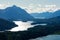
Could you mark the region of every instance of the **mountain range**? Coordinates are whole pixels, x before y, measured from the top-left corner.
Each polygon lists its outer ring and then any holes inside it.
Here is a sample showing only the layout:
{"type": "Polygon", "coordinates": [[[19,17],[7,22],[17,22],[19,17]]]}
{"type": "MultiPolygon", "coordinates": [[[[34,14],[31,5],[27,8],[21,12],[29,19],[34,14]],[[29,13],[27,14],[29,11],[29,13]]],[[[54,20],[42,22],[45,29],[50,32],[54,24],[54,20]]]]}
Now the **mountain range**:
{"type": "MultiPolygon", "coordinates": [[[[5,9],[0,9],[0,38],[2,40],[6,39],[6,40],[29,40],[29,39],[37,38],[37,37],[43,37],[43,36],[46,36],[50,34],[50,35],[56,33],[56,32],[60,32],[60,10],[58,10],[54,12],[34,13],[33,14],[29,14],[24,9],[21,9],[21,8],[14,5],[15,6],[9,7],[5,9]],[[20,26],[15,24],[13,21],[30,21],[33,20],[35,22],[31,23],[31,25],[36,25],[36,26],[27,29],[26,31],[19,31],[19,32],[9,32],[9,31],[6,31],[10,29],[19,26],[20,26]],[[44,23],[48,24],[44,26],[44,25],[42,26],[42,25],[36,25],[36,24],[43,24],[44,23]],[[41,19],[41,17],[45,19],[41,19]],[[37,17],[37,18],[34,18],[34,17],[37,17]],[[1,31],[4,31],[4,32],[1,32],[1,31]],[[33,15],[31,16],[31,15],[33,15]],[[45,18],[44,17],[45,17],[45,18]]],[[[24,27],[25,27],[25,26],[24,27]]]]}
{"type": "Polygon", "coordinates": [[[0,31],[3,30],[12,28],[16,26],[13,22],[14,21],[34,21],[34,23],[32,23],[33,25],[37,24],[46,23],[49,25],[53,25],[56,26],[54,25],[59,26],[60,26],[60,10],[58,10],[54,12],[50,12],[38,13],[34,13],[30,14],[28,13],[23,9],[21,9],[21,8],[14,5],[15,6],[9,7],[8,7],[5,9],[0,9],[0,31]],[[45,19],[40,19],[40,17],[45,17],[45,19]],[[33,17],[39,17],[39,19],[35,18],[33,17]],[[35,22],[36,22],[36,23],[35,24],[35,22]],[[56,24],[57,24],[58,25],[56,25],[56,24]]]}
{"type": "Polygon", "coordinates": [[[47,19],[55,17],[60,16],[60,10],[58,10],[54,12],[48,12],[36,13],[31,13],[32,16],[36,18],[43,19],[47,19]]]}
{"type": "Polygon", "coordinates": [[[8,7],[5,9],[0,9],[0,18],[11,21],[24,21],[33,20],[35,18],[33,17],[29,14],[23,9],[14,5],[12,7],[8,7]]]}

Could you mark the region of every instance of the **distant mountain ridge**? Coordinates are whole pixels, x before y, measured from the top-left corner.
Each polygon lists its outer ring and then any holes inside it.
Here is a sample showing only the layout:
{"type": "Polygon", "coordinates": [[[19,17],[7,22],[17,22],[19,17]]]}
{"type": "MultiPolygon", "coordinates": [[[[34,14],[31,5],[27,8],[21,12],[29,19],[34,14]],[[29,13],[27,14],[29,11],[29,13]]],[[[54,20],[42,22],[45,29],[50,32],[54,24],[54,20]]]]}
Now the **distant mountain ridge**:
{"type": "Polygon", "coordinates": [[[58,10],[54,12],[49,12],[37,13],[31,13],[32,16],[36,18],[40,18],[38,19],[42,18],[46,19],[55,17],[60,16],[60,10],[58,10]]]}
{"type": "Polygon", "coordinates": [[[23,9],[21,9],[21,8],[14,5],[11,7],[9,7],[3,10],[0,9],[0,18],[2,18],[10,21],[14,21],[18,20],[22,21],[33,20],[35,18],[33,17],[29,14],[23,9]]]}

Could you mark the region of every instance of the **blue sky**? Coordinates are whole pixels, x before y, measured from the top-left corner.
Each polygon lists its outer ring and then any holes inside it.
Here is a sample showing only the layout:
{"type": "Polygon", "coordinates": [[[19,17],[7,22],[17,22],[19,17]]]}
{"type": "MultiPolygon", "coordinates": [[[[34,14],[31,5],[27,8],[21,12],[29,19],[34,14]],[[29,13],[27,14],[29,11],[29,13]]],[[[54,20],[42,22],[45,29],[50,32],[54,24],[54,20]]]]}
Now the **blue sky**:
{"type": "Polygon", "coordinates": [[[52,7],[60,8],[58,7],[60,7],[59,3],[60,5],[60,0],[0,0],[0,8],[3,8],[7,6],[16,5],[20,7],[22,7],[28,10],[29,11],[33,10],[34,11],[35,11],[40,8],[43,7],[43,9],[47,6],[45,5],[50,5],[48,6],[52,5],[52,7]],[[36,10],[34,9],[37,8],[36,10]],[[1,7],[1,5],[2,5],[2,6],[1,7]],[[29,8],[31,9],[28,9],[29,8]]]}

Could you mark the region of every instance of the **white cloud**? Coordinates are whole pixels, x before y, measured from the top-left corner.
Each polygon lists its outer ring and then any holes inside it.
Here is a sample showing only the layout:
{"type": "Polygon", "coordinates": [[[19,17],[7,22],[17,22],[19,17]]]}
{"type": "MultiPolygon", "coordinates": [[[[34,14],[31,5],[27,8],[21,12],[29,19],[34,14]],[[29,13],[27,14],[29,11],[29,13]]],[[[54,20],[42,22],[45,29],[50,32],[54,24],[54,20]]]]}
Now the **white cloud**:
{"type": "Polygon", "coordinates": [[[45,5],[45,7],[51,8],[55,8],[57,6],[55,5],[45,5]]]}
{"type": "MultiPolygon", "coordinates": [[[[60,9],[60,8],[59,8],[55,5],[48,5],[36,4],[29,4],[28,6],[21,4],[17,4],[19,5],[15,4],[16,5],[19,7],[20,7],[26,10],[27,12],[32,13],[37,13],[49,11],[50,12],[55,11],[59,9],[60,9]]],[[[14,5],[12,4],[13,5],[5,4],[0,4],[0,9],[4,9],[4,8],[14,5]]]]}
{"type": "Polygon", "coordinates": [[[31,4],[29,6],[25,8],[27,11],[27,12],[32,13],[39,12],[37,13],[43,12],[50,11],[48,12],[56,11],[58,9],[60,9],[60,8],[59,8],[55,5],[44,5],[44,6],[40,4],[37,5],[31,4]]]}
{"type": "Polygon", "coordinates": [[[4,9],[11,6],[13,5],[4,4],[0,4],[0,9],[4,9]]]}
{"type": "Polygon", "coordinates": [[[1,9],[5,7],[5,4],[0,4],[0,9],[1,9]]]}

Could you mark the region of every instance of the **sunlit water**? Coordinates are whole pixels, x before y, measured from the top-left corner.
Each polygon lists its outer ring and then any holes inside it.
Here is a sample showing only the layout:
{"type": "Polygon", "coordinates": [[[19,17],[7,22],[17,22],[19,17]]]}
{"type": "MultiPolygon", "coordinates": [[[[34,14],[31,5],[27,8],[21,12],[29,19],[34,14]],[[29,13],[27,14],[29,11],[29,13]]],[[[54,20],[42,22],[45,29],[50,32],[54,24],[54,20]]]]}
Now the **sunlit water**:
{"type": "Polygon", "coordinates": [[[40,24],[38,24],[36,25],[46,26],[47,24],[48,23],[44,23],[40,24]]]}
{"type": "Polygon", "coordinates": [[[32,40],[60,40],[60,35],[49,35],[45,37],[42,37],[36,38],[34,39],[29,39],[32,40]]]}
{"type": "MultiPolygon", "coordinates": [[[[23,31],[28,29],[29,28],[39,25],[46,26],[48,24],[45,23],[33,25],[30,24],[34,22],[32,21],[23,22],[21,21],[15,21],[13,22],[19,26],[15,27],[8,31],[15,31],[13,32],[18,31],[23,31]]],[[[48,36],[36,38],[34,39],[29,39],[32,40],[60,40],[60,35],[48,35],[48,36]]]]}
{"type": "Polygon", "coordinates": [[[10,30],[8,31],[23,31],[28,29],[29,28],[39,25],[45,26],[48,25],[44,23],[42,24],[31,25],[32,22],[33,24],[33,21],[21,22],[23,21],[15,21],[13,22],[19,26],[13,28],[10,30]]]}
{"type": "Polygon", "coordinates": [[[26,30],[31,27],[33,27],[35,26],[30,24],[34,22],[30,21],[25,22],[19,21],[14,21],[14,23],[18,25],[18,26],[11,29],[10,31],[22,31],[26,30]]]}

